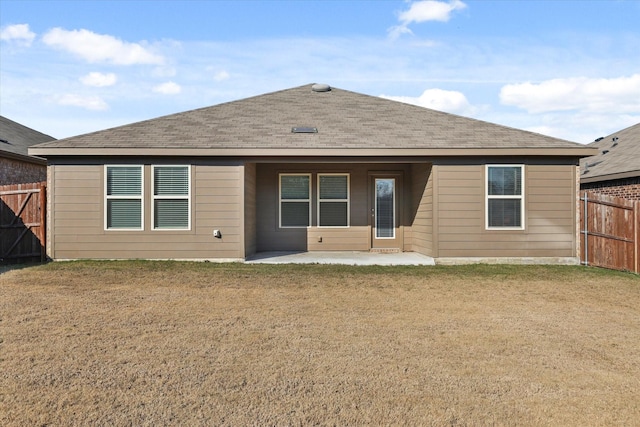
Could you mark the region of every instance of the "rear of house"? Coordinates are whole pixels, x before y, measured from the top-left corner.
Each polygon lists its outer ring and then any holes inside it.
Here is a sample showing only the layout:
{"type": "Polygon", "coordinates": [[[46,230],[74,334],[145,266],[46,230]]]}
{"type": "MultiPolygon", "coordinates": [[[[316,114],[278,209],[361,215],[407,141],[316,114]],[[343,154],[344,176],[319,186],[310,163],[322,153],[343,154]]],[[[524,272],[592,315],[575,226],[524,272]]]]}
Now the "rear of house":
{"type": "Polygon", "coordinates": [[[48,252],[53,259],[157,259],[242,260],[260,251],[416,251],[444,262],[464,260],[528,260],[538,262],[577,262],[576,212],[579,158],[596,151],[562,140],[321,85],[304,86],[40,145],[31,151],[48,159],[50,204],[48,252]]]}

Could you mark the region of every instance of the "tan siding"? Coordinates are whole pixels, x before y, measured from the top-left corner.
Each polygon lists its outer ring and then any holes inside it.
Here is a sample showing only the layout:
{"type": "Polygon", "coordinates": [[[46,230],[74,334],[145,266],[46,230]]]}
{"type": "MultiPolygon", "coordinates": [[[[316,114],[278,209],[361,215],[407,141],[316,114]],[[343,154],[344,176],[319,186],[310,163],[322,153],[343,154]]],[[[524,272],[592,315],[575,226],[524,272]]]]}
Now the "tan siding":
{"type": "Polygon", "coordinates": [[[336,228],[326,228],[310,227],[307,231],[308,251],[332,251],[349,250],[364,251],[369,250],[369,227],[363,226],[356,226],[344,229],[336,228]],[[322,242],[318,242],[318,237],[322,237],[322,242]]]}
{"type": "Polygon", "coordinates": [[[216,258],[235,259],[243,257],[241,240],[240,211],[242,200],[240,181],[240,166],[205,165],[191,165],[192,189],[192,230],[179,231],[151,230],[151,194],[150,165],[145,165],[145,184],[144,195],[145,229],[141,231],[120,231],[104,230],[104,165],[56,165],[52,178],[55,195],[53,203],[52,227],[55,235],[55,244],[51,255],[58,259],[90,258],[103,259],[141,258],[152,259],[212,259],[216,258]],[[217,240],[212,234],[214,229],[221,229],[223,238],[217,240]]]}
{"type": "Polygon", "coordinates": [[[250,163],[244,165],[244,222],[245,244],[245,257],[255,253],[257,249],[256,198],[256,172],[257,168],[255,163],[250,163]]]}
{"type": "Polygon", "coordinates": [[[568,257],[575,256],[574,181],[575,165],[530,165],[525,167],[525,230],[485,230],[485,165],[471,165],[469,166],[438,166],[438,183],[437,187],[438,207],[438,256],[443,257],[568,257]]]}
{"type": "Polygon", "coordinates": [[[432,165],[422,164],[413,164],[411,168],[411,212],[414,216],[410,222],[412,250],[427,255],[433,255],[433,184],[431,176],[432,165]]]}

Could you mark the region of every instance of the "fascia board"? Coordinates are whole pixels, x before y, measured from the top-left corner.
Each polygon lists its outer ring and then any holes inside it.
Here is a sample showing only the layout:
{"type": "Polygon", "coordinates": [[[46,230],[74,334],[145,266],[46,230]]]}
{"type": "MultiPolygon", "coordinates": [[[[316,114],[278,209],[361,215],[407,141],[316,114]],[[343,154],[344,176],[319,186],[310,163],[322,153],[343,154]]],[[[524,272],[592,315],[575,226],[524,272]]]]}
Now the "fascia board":
{"type": "Polygon", "coordinates": [[[147,148],[102,148],[38,147],[29,148],[29,155],[46,157],[67,156],[163,156],[173,157],[177,156],[188,157],[326,157],[403,157],[424,156],[428,157],[457,156],[553,156],[586,157],[597,154],[598,150],[587,146],[574,148],[456,148],[434,149],[425,148],[397,149],[302,149],[280,148],[147,148]]]}

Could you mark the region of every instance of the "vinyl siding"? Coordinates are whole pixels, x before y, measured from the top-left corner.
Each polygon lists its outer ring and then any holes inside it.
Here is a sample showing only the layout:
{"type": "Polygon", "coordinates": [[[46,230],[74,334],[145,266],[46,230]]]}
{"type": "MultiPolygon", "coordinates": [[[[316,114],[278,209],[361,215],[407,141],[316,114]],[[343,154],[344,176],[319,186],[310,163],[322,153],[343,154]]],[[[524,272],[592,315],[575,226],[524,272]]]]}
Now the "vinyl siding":
{"type": "Polygon", "coordinates": [[[256,214],[256,163],[247,163],[244,167],[244,219],[245,257],[255,253],[257,249],[256,242],[257,235],[256,214]]]}
{"type": "MultiPolygon", "coordinates": [[[[144,165],[144,231],[117,231],[104,229],[104,165],[54,165],[51,175],[51,181],[55,196],[52,202],[52,232],[55,238],[50,255],[55,259],[119,259],[130,258],[153,259],[236,259],[244,257],[243,248],[244,233],[241,226],[242,218],[239,211],[243,203],[243,190],[240,186],[242,167],[235,165],[191,165],[191,230],[151,230],[151,165],[144,165]],[[222,230],[222,239],[213,238],[213,229],[222,230]]],[[[176,160],[175,164],[188,164],[176,160]]]]}
{"type": "Polygon", "coordinates": [[[413,164],[411,168],[411,205],[410,220],[411,228],[410,238],[412,250],[427,255],[432,256],[433,252],[433,182],[431,178],[431,174],[432,166],[428,164],[413,164]]]}
{"type": "Polygon", "coordinates": [[[525,165],[525,230],[485,230],[485,165],[445,166],[439,165],[437,176],[437,215],[438,257],[574,257],[575,253],[575,165],[525,165]]]}

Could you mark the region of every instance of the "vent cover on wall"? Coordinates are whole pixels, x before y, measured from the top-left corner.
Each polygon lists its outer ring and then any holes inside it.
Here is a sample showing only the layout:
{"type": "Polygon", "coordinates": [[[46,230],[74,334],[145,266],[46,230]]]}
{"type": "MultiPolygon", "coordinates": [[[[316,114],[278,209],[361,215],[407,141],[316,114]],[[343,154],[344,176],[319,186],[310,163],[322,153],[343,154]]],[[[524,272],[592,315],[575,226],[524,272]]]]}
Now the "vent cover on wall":
{"type": "Polygon", "coordinates": [[[292,129],[292,133],[316,133],[318,132],[317,128],[313,127],[293,127],[292,129]]]}

